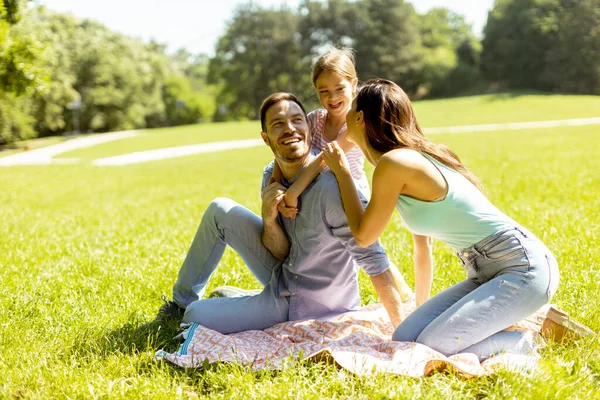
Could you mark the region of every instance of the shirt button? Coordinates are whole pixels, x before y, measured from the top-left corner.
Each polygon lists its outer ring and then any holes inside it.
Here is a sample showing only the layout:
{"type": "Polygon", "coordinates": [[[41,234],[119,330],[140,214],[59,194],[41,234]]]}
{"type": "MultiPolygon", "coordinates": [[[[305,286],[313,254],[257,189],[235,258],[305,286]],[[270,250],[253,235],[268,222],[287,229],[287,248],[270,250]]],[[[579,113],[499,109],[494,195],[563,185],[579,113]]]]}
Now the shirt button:
{"type": "Polygon", "coordinates": [[[290,295],[295,296],[296,294],[296,292],[291,292],[290,295]]]}
{"type": "Polygon", "coordinates": [[[294,275],[294,279],[298,279],[298,275],[294,275]]]}
{"type": "Polygon", "coordinates": [[[293,267],[293,265],[290,261],[289,266],[289,267],[293,267]]]}
{"type": "Polygon", "coordinates": [[[469,254],[466,252],[464,252],[463,255],[464,257],[468,257],[469,254]]]}

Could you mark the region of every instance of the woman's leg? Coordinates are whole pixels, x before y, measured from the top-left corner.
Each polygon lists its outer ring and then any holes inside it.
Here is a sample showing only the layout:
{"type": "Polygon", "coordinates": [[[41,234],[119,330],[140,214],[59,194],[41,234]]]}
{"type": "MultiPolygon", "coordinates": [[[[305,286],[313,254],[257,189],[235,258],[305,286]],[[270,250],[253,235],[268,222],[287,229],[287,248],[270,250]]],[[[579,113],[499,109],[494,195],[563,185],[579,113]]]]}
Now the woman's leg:
{"type": "Polygon", "coordinates": [[[480,286],[480,283],[473,279],[467,279],[441,292],[427,301],[410,314],[396,329],[393,334],[392,340],[397,341],[409,342],[416,341],[419,336],[425,328],[447,310],[464,297],[480,286]]]}
{"type": "Polygon", "coordinates": [[[490,337],[511,325],[521,320],[534,312],[547,302],[546,289],[538,290],[539,285],[533,284],[521,275],[509,273],[499,276],[487,282],[461,299],[428,325],[419,336],[416,341],[426,345],[446,355],[450,355],[465,351],[475,352],[481,358],[489,357],[493,353],[503,351],[513,351],[520,339],[519,335],[501,333],[496,337],[490,337]],[[472,346],[485,340],[488,342],[477,346],[472,346]]]}

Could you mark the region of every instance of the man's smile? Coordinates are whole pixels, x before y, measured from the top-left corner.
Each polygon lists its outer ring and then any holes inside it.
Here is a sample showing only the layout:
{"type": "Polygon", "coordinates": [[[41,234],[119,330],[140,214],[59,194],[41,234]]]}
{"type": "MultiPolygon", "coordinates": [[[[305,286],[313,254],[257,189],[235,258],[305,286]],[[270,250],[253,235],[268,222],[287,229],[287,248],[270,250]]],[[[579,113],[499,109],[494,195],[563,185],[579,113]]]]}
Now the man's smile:
{"type": "Polygon", "coordinates": [[[281,142],[281,144],[286,145],[291,145],[302,142],[302,138],[297,136],[293,137],[291,137],[283,139],[281,142]]]}

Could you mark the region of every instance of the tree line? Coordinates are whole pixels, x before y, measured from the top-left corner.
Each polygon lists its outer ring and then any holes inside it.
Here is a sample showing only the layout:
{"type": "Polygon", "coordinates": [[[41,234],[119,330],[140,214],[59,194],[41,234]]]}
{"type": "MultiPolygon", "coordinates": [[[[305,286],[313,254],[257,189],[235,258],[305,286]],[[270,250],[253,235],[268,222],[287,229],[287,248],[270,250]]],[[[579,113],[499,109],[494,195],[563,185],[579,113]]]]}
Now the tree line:
{"type": "Polygon", "coordinates": [[[331,45],[355,48],[357,71],[361,80],[383,77],[396,81],[413,97],[439,97],[481,92],[491,87],[505,89],[530,89],[559,92],[600,94],[600,0],[496,0],[485,27],[483,40],[479,40],[462,16],[444,8],[433,9],[424,14],[417,13],[411,4],[404,0],[304,1],[296,8],[264,8],[252,3],[239,6],[217,44],[214,56],[193,55],[184,50],[168,55],[165,46],[154,42],[146,43],[111,31],[99,23],[53,12],[40,6],[26,7],[27,0],[1,0],[0,5],[0,144],[24,138],[79,130],[96,132],[187,124],[205,121],[255,119],[262,98],[275,91],[295,92],[312,107],[317,105],[310,75],[312,62],[331,45]]]}

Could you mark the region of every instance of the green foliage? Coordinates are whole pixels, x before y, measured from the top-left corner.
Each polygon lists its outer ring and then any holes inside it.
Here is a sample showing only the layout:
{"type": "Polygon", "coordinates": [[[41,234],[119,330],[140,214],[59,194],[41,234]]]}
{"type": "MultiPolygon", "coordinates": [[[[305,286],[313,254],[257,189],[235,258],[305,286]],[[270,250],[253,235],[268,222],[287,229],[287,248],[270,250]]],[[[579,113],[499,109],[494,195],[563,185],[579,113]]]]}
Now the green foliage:
{"type": "Polygon", "coordinates": [[[554,37],[552,49],[546,55],[546,67],[539,79],[554,90],[561,92],[595,94],[600,94],[600,2],[596,0],[561,0],[562,8],[558,20],[558,29],[554,37]]]}
{"type": "Polygon", "coordinates": [[[13,94],[0,92],[0,144],[7,143],[11,143],[17,140],[26,139],[37,136],[33,129],[34,119],[27,111],[27,101],[22,98],[18,98],[13,94]]]}
{"type": "Polygon", "coordinates": [[[356,51],[356,66],[359,79],[364,81],[374,77],[384,77],[398,82],[410,94],[445,95],[463,92],[480,83],[479,68],[480,44],[462,17],[445,9],[435,9],[422,16],[418,15],[410,3],[402,0],[361,0],[350,2],[343,0],[320,1],[304,0],[295,13],[288,9],[265,9],[251,3],[239,8],[217,46],[216,55],[210,62],[209,77],[218,87],[217,102],[220,106],[215,120],[254,118],[263,98],[274,91],[292,91],[301,97],[311,108],[317,104],[310,76],[311,64],[330,46],[350,46],[356,51]]]}
{"type": "Polygon", "coordinates": [[[425,64],[422,70],[422,76],[421,87],[423,94],[430,96],[441,96],[458,95],[468,91],[481,83],[481,78],[479,70],[479,62],[481,50],[481,44],[474,35],[471,28],[465,21],[463,17],[445,8],[436,8],[419,17],[425,64]]]}
{"type": "Polygon", "coordinates": [[[32,137],[33,131],[32,127],[33,119],[28,115],[23,103],[15,98],[26,93],[32,93],[42,88],[42,73],[38,67],[39,47],[33,38],[20,36],[14,32],[18,29],[18,23],[21,19],[21,11],[27,1],[15,0],[2,0],[0,4],[0,102],[0,144],[10,143],[16,140],[32,137]]]}
{"type": "Polygon", "coordinates": [[[0,112],[11,110],[12,116],[0,116],[0,120],[11,124],[2,126],[4,142],[29,137],[33,134],[50,135],[74,130],[75,121],[81,131],[110,131],[193,123],[209,120],[215,110],[214,97],[215,89],[206,83],[208,61],[205,57],[179,54],[172,57],[165,54],[165,46],[154,42],[147,44],[111,31],[97,22],[77,19],[71,15],[52,12],[39,5],[25,10],[18,25],[10,26],[10,52],[0,49],[0,91],[24,95],[26,100],[4,104],[0,112]],[[42,76],[48,76],[43,83],[42,76]]]}
{"type": "Polygon", "coordinates": [[[288,91],[301,95],[307,92],[310,84],[310,65],[302,62],[302,53],[299,38],[295,32],[298,22],[298,16],[288,9],[273,10],[263,9],[250,3],[239,7],[225,33],[218,41],[215,57],[210,61],[209,74],[209,81],[219,85],[220,90],[217,98],[218,110],[215,118],[219,120],[228,119],[257,119],[258,110],[263,99],[271,93],[279,91],[288,91]]]}
{"type": "Polygon", "coordinates": [[[497,0],[493,9],[490,13],[484,33],[482,60],[482,69],[487,79],[515,88],[531,88],[543,90],[580,93],[600,94],[600,8],[597,0],[497,0]]]}

